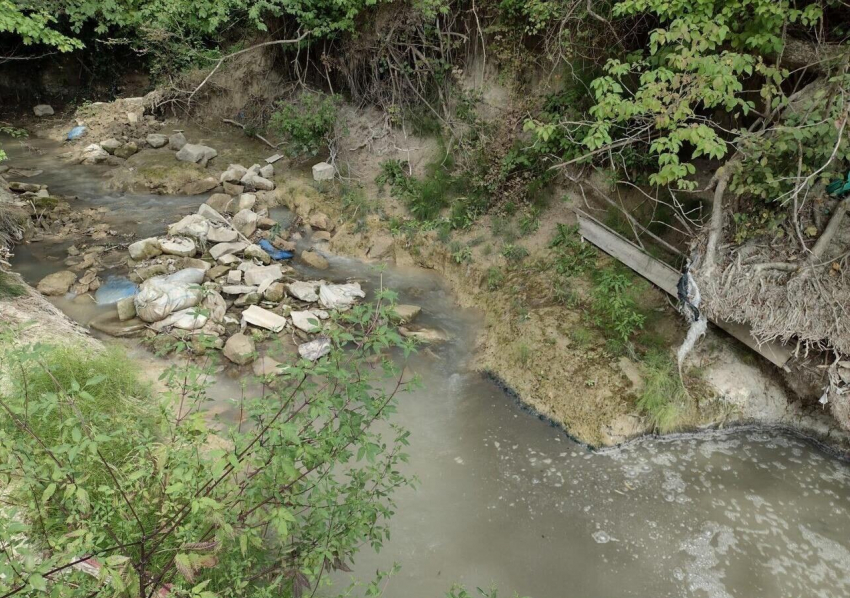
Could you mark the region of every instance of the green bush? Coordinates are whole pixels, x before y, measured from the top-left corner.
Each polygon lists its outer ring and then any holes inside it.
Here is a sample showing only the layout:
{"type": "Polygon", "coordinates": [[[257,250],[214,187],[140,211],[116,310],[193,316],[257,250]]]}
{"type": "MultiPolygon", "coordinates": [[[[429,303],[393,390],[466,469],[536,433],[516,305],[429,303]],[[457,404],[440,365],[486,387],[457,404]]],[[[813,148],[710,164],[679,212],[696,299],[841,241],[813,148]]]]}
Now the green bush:
{"type": "Polygon", "coordinates": [[[285,150],[287,154],[293,157],[302,156],[315,156],[321,151],[327,150],[334,139],[338,115],[338,96],[319,93],[304,93],[295,100],[282,101],[277,104],[277,110],[271,115],[270,126],[277,133],[286,137],[290,144],[285,150]]]}
{"type": "Polygon", "coordinates": [[[669,353],[662,351],[651,351],[646,354],[642,363],[645,380],[645,384],[638,398],[637,405],[640,410],[648,416],[657,430],[661,432],[668,432],[675,428],[688,398],[677,371],[676,365],[669,353]]]}
{"type": "Polygon", "coordinates": [[[598,271],[595,277],[593,292],[593,309],[596,323],[605,329],[616,334],[617,339],[625,343],[629,340],[633,333],[643,327],[645,317],[639,310],[634,297],[634,290],[630,277],[618,267],[610,267],[598,271]]]}
{"type": "Polygon", "coordinates": [[[583,274],[595,266],[597,254],[596,249],[582,240],[578,234],[578,225],[569,226],[562,224],[558,224],[556,233],[550,245],[555,250],[555,264],[557,273],[567,277],[583,274]]]}

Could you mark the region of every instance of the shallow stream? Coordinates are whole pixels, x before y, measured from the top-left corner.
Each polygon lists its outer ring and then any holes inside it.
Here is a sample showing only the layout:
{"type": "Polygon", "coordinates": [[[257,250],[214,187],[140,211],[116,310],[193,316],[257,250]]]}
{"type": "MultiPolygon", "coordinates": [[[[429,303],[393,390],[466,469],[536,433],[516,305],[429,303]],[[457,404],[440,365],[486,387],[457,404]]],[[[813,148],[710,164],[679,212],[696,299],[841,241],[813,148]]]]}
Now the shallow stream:
{"type": "MultiPolygon", "coordinates": [[[[377,556],[367,549],[357,559],[355,574],[362,579],[397,562],[403,567],[390,581],[385,594],[388,598],[441,597],[454,582],[483,587],[497,584],[500,596],[522,595],[536,598],[667,597],[754,598],[850,596],[850,467],[801,440],[773,432],[743,431],[663,440],[649,439],[618,449],[594,453],[571,441],[562,431],[524,411],[494,383],[467,368],[481,322],[476,313],[458,308],[441,277],[423,270],[389,268],[380,275],[373,267],[351,259],[330,257],[332,268],[320,276],[333,279],[358,278],[374,288],[382,276],[384,284],[399,292],[401,302],[422,305],[421,324],[445,330],[453,340],[413,356],[410,367],[422,376],[423,388],[402,396],[397,421],[412,431],[410,471],[420,479],[417,488],[400,492],[391,540],[377,556]]],[[[79,196],[73,206],[106,207],[118,230],[135,230],[140,237],[160,233],[180,216],[195,210],[205,196],[187,198],[105,193],[102,169],[60,165],[54,156],[60,149],[44,146],[42,154],[11,148],[11,166],[43,169],[45,174],[24,180],[49,184],[52,192],[79,196]]],[[[48,273],[61,269],[67,244],[19,246],[13,266],[32,284],[48,273]]],[[[83,324],[107,308],[59,297],[54,303],[83,324]]],[[[227,389],[238,390],[235,384],[221,387],[220,411],[228,409],[227,389]]]]}

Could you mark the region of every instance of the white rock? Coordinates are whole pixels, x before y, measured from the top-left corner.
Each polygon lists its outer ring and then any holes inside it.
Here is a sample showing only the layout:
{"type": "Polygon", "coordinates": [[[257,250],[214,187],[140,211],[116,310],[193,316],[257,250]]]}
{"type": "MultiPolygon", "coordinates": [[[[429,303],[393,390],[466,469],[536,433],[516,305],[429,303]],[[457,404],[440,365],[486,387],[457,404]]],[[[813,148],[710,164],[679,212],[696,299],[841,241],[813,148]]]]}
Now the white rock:
{"type": "Polygon", "coordinates": [[[244,242],[226,242],[222,243],[219,243],[213,246],[208,250],[213,259],[219,260],[224,255],[240,253],[244,251],[248,244],[244,242]]]}
{"type": "Polygon", "coordinates": [[[260,287],[260,292],[265,291],[264,284],[267,289],[267,285],[283,278],[283,272],[280,265],[275,264],[268,266],[255,266],[251,267],[245,271],[245,284],[250,285],[256,285],[260,287]]]}
{"type": "Polygon", "coordinates": [[[189,144],[187,143],[175,154],[178,161],[197,163],[205,167],[209,161],[218,155],[216,150],[210,147],[198,144],[189,144]]]}
{"type": "Polygon", "coordinates": [[[230,164],[220,177],[220,182],[239,183],[243,177],[247,174],[247,169],[241,165],[237,164],[230,164]]]}
{"type": "Polygon", "coordinates": [[[146,260],[157,256],[162,253],[158,239],[154,237],[150,237],[136,242],[129,245],[128,250],[131,258],[138,261],[146,260]]]}
{"type": "Polygon", "coordinates": [[[232,218],[232,224],[234,228],[246,237],[250,237],[256,230],[259,217],[258,215],[249,209],[242,209],[232,218]]]}
{"type": "Polygon", "coordinates": [[[241,261],[241,259],[235,255],[231,254],[225,254],[218,258],[217,257],[217,262],[222,265],[228,266],[232,266],[232,265],[241,261]]]}
{"type": "Polygon", "coordinates": [[[321,306],[327,309],[336,309],[343,310],[347,309],[356,302],[357,298],[365,298],[365,293],[361,288],[359,283],[350,283],[346,284],[328,284],[320,286],[319,291],[319,302],[321,306]]]}
{"type": "Polygon", "coordinates": [[[260,168],[259,173],[260,176],[267,179],[271,179],[274,175],[274,166],[271,164],[266,164],[260,168]]]}
{"type": "Polygon", "coordinates": [[[40,117],[54,115],[54,109],[49,105],[45,104],[41,104],[33,107],[33,112],[36,117],[40,117]]]}
{"type": "Polygon", "coordinates": [[[331,352],[331,342],[329,338],[321,337],[309,342],[299,345],[298,350],[300,356],[311,361],[315,361],[331,352]]]}
{"type": "Polygon", "coordinates": [[[240,285],[242,281],[242,273],[239,269],[229,270],[227,277],[227,281],[228,285],[240,285]]]}
{"type": "Polygon", "coordinates": [[[438,330],[423,328],[414,330],[403,327],[399,327],[399,333],[406,338],[414,338],[424,343],[444,342],[448,340],[448,336],[443,332],[438,330]]]}
{"type": "Polygon", "coordinates": [[[206,203],[199,205],[197,214],[209,220],[211,223],[222,224],[229,226],[229,222],[218,210],[206,203]]]}
{"type": "Polygon", "coordinates": [[[244,193],[239,196],[237,206],[237,211],[248,210],[252,210],[256,202],[257,198],[255,194],[249,193],[244,193]]]}
{"type": "Polygon", "coordinates": [[[167,239],[160,239],[159,244],[161,249],[164,254],[182,257],[193,257],[197,251],[197,247],[195,243],[192,239],[185,237],[175,237],[167,239]]]}
{"type": "Polygon", "coordinates": [[[245,257],[257,260],[265,264],[269,264],[271,261],[271,256],[267,253],[258,245],[254,244],[247,246],[244,252],[245,257]]]}
{"type": "Polygon", "coordinates": [[[244,365],[252,361],[255,357],[255,344],[252,338],[248,335],[237,333],[230,337],[225,344],[223,351],[224,356],[233,362],[239,365],[244,365]]]}
{"type": "Polygon", "coordinates": [[[242,314],[242,318],[243,322],[251,325],[270,330],[274,332],[279,332],[283,330],[286,325],[286,318],[256,305],[252,305],[245,310],[242,314]]]}
{"type": "Polygon", "coordinates": [[[226,285],[222,287],[221,292],[228,295],[242,295],[257,292],[258,288],[257,286],[243,285],[226,285]]]}
{"type": "Polygon", "coordinates": [[[395,305],[392,310],[392,316],[397,320],[401,322],[409,322],[416,318],[421,311],[421,307],[416,305],[399,304],[401,305],[395,305]]]}
{"type": "Polygon", "coordinates": [[[114,138],[110,138],[103,141],[98,145],[110,154],[114,154],[116,150],[123,146],[123,142],[114,138]]]}
{"type": "Polygon", "coordinates": [[[233,229],[222,227],[211,226],[207,235],[207,240],[211,243],[228,243],[236,241],[238,238],[238,233],[233,229]]]}
{"type": "Polygon", "coordinates": [[[321,330],[320,319],[317,314],[315,314],[311,311],[294,311],[290,313],[291,320],[294,326],[305,332],[318,332],[321,330]]]}
{"type": "Polygon", "coordinates": [[[153,133],[146,136],[146,141],[148,145],[154,148],[159,148],[163,147],[168,144],[168,137],[163,134],[157,134],[153,133]]]}
{"type": "Polygon", "coordinates": [[[207,239],[210,227],[210,222],[203,216],[199,214],[189,214],[176,223],[169,226],[167,230],[169,235],[191,237],[203,241],[207,239]]]}
{"type": "Polygon", "coordinates": [[[103,162],[109,158],[109,153],[107,152],[97,144],[89,144],[83,151],[82,155],[84,164],[97,164],[103,162]]]}
{"type": "Polygon", "coordinates": [[[247,188],[251,188],[260,191],[271,191],[275,189],[275,183],[257,174],[253,174],[249,172],[239,182],[247,188]]]}
{"type": "Polygon", "coordinates": [[[323,282],[319,281],[307,282],[297,281],[287,285],[287,289],[290,295],[302,301],[309,302],[316,302],[319,300],[318,289],[323,282]]]}
{"type": "Polygon", "coordinates": [[[45,277],[38,283],[37,287],[38,291],[45,295],[52,296],[56,296],[63,295],[68,292],[71,286],[77,280],[77,275],[73,272],[67,270],[56,272],[45,277]]]}
{"type": "Polygon", "coordinates": [[[320,181],[333,180],[335,176],[335,168],[331,164],[324,162],[320,162],[312,167],[312,173],[314,181],[320,181]]]}

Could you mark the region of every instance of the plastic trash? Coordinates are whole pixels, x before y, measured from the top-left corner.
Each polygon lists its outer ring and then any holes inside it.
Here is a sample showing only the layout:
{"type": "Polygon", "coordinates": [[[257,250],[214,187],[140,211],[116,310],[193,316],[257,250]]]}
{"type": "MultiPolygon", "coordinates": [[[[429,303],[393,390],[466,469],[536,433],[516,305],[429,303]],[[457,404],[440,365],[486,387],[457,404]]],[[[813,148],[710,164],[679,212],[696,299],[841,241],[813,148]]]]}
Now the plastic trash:
{"type": "Polygon", "coordinates": [[[138,292],[139,288],[135,283],[122,276],[108,276],[104,284],[99,287],[95,293],[95,300],[98,305],[107,305],[114,304],[122,299],[133,296],[138,292]]]}
{"type": "Polygon", "coordinates": [[[67,135],[67,140],[75,140],[81,138],[85,134],[87,130],[87,126],[77,126],[72,128],[67,135]]]}
{"type": "Polygon", "coordinates": [[[365,293],[361,288],[359,283],[351,283],[347,284],[332,284],[319,286],[319,304],[326,309],[335,309],[344,310],[349,308],[359,298],[365,298],[365,293]]]}
{"type": "Polygon", "coordinates": [[[829,194],[838,198],[842,198],[850,194],[850,171],[848,171],[845,179],[837,179],[829,184],[826,189],[829,194]]]}
{"type": "Polygon", "coordinates": [[[187,268],[170,275],[153,277],[143,282],[134,300],[138,317],[147,322],[159,322],[175,312],[198,305],[202,297],[200,286],[204,279],[204,270],[196,268],[187,268]]]}
{"type": "Polygon", "coordinates": [[[259,245],[266,253],[270,255],[272,259],[277,260],[291,259],[293,257],[293,253],[282,250],[276,249],[267,239],[263,239],[259,241],[259,245]]]}

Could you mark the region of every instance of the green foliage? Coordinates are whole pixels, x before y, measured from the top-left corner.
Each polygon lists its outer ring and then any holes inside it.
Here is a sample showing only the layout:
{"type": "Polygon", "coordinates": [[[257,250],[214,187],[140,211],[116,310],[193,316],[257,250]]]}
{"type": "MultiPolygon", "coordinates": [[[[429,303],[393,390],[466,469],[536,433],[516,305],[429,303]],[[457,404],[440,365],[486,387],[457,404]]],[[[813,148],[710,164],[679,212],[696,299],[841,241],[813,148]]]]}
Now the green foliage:
{"type": "Polygon", "coordinates": [[[625,343],[629,340],[634,332],[642,328],[646,317],[640,311],[635,300],[633,285],[629,276],[618,267],[600,269],[596,274],[592,293],[594,317],[597,324],[615,334],[617,339],[625,343]]]}
{"type": "MultiPolygon", "coordinates": [[[[396,409],[396,384],[383,385],[384,378],[396,379],[402,391],[401,371],[385,354],[398,346],[407,354],[412,348],[388,323],[387,309],[363,304],[340,316],[331,333],[332,353],[316,362],[292,362],[257,396],[235,397],[241,422],[218,422],[205,411],[213,372],[188,360],[161,375],[165,391],[154,397],[143,395],[133,373],[114,359],[42,347],[16,349],[4,338],[1,369],[18,377],[14,387],[0,396],[0,457],[4,470],[4,517],[0,519],[0,534],[6,545],[0,565],[4,591],[57,596],[118,595],[148,597],[167,587],[171,595],[198,598],[253,596],[297,596],[321,586],[333,570],[344,570],[362,544],[379,548],[389,534],[385,521],[393,514],[392,492],[410,482],[399,471],[408,432],[383,424],[387,439],[372,426],[387,421],[396,409]],[[70,563],[91,557],[102,565],[99,578],[69,568],[70,563]]],[[[381,305],[394,301],[394,294],[384,291],[378,295],[381,305]]]]}
{"type": "Polygon", "coordinates": [[[0,33],[8,33],[19,36],[24,45],[42,44],[63,52],[68,52],[83,47],[80,41],[60,33],[55,27],[58,21],[57,14],[42,7],[33,7],[21,6],[9,0],[0,0],[0,33]]]}
{"type": "Polygon", "coordinates": [[[277,104],[277,109],[271,116],[270,127],[279,134],[287,136],[288,144],[285,151],[292,157],[301,156],[315,156],[321,151],[326,150],[333,141],[338,115],[338,106],[339,100],[337,96],[318,93],[303,93],[295,100],[282,101],[277,104]]]}
{"type": "Polygon", "coordinates": [[[656,429],[661,432],[668,432],[674,429],[681,416],[683,408],[688,399],[686,391],[683,386],[674,361],[666,351],[651,351],[643,358],[642,365],[645,381],[637,401],[638,408],[649,417],[656,429]]]}
{"type": "Polygon", "coordinates": [[[518,261],[526,258],[529,254],[528,250],[522,246],[509,243],[503,247],[502,254],[504,257],[510,261],[518,261]]]}
{"type": "MultiPolygon", "coordinates": [[[[426,177],[421,180],[407,174],[407,164],[397,160],[389,160],[381,163],[381,172],[375,180],[381,189],[388,184],[392,195],[404,201],[411,213],[420,221],[431,221],[436,219],[445,208],[449,206],[456,182],[446,168],[437,163],[429,164],[426,169],[426,177]]],[[[457,219],[455,228],[463,226],[465,221],[457,219]]]]}
{"type": "Polygon", "coordinates": [[[579,237],[577,224],[570,226],[558,223],[555,236],[550,244],[555,253],[555,264],[557,273],[564,276],[569,277],[582,274],[593,268],[596,262],[597,252],[591,245],[585,242],[579,237]]]}
{"type": "Polygon", "coordinates": [[[489,291],[494,291],[500,288],[504,282],[505,276],[503,272],[496,266],[490,266],[487,271],[487,287],[489,291]]]}
{"type": "MultiPolygon", "coordinates": [[[[0,124],[0,135],[7,135],[16,138],[24,137],[28,136],[28,132],[24,129],[14,127],[6,125],[0,124]]],[[[7,158],[6,153],[0,147],[0,163],[7,158]]]]}

